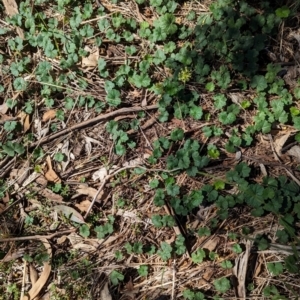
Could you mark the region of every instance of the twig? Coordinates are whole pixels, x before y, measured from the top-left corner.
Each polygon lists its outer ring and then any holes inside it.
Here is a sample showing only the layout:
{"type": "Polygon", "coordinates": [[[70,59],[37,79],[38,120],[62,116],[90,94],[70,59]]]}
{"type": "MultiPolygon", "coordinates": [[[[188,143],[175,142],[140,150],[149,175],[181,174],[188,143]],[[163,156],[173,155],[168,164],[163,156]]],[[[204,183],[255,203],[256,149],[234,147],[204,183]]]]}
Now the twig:
{"type": "Polygon", "coordinates": [[[20,241],[23,240],[32,240],[39,239],[37,240],[44,239],[51,239],[56,236],[62,235],[74,232],[77,230],[74,227],[73,229],[64,231],[58,232],[48,235],[40,235],[28,236],[18,237],[8,238],[0,239],[0,242],[20,241]]]}
{"type": "Polygon", "coordinates": [[[106,114],[100,115],[96,117],[64,129],[49,136],[44,137],[30,145],[30,148],[36,147],[37,145],[41,145],[53,140],[63,135],[65,135],[76,130],[84,128],[95,124],[99,122],[104,121],[111,118],[116,116],[117,115],[146,110],[153,110],[158,108],[158,105],[154,104],[149,106],[141,107],[137,106],[128,108],[122,108],[120,109],[106,114]]]}

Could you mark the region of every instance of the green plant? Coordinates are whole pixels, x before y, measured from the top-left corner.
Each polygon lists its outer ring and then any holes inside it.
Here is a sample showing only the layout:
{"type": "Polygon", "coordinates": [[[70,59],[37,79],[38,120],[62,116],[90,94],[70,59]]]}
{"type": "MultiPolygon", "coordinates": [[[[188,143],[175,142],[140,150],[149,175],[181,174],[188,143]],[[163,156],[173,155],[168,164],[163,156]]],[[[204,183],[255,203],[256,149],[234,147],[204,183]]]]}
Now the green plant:
{"type": "Polygon", "coordinates": [[[227,292],[231,287],[230,282],[227,278],[222,278],[215,280],[213,283],[215,287],[218,292],[223,293],[227,292]]]}
{"type": "Polygon", "coordinates": [[[103,239],[106,235],[113,233],[113,226],[115,218],[112,216],[108,216],[108,222],[106,224],[98,226],[95,227],[94,230],[97,234],[97,238],[99,239],[103,239]]]}
{"type": "Polygon", "coordinates": [[[165,261],[171,258],[172,248],[169,244],[165,242],[161,242],[161,247],[158,251],[157,249],[157,254],[160,256],[163,261],[165,261]]]}
{"type": "Polygon", "coordinates": [[[121,273],[115,270],[113,270],[110,275],[109,277],[110,277],[111,282],[113,285],[117,285],[124,280],[124,275],[121,273]]]}

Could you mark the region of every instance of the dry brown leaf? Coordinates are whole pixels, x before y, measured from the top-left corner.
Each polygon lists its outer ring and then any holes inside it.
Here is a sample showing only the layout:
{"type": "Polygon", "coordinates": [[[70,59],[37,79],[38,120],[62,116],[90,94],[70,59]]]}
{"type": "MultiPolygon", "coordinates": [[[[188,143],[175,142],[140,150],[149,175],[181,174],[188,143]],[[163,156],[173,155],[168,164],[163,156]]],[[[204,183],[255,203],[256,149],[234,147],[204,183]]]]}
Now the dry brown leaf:
{"type": "Polygon", "coordinates": [[[20,185],[22,185],[27,178],[28,178],[29,174],[29,162],[27,161],[18,169],[12,169],[12,170],[9,175],[11,180],[15,181],[20,185]]]}
{"type": "MultiPolygon", "coordinates": [[[[89,187],[85,185],[79,185],[79,187],[76,191],[77,193],[82,195],[86,195],[92,198],[94,198],[94,197],[98,191],[97,190],[97,189],[90,187],[89,187]]],[[[100,200],[103,194],[103,192],[100,192],[98,196],[97,195],[97,200],[100,200]]]]}
{"type": "Polygon", "coordinates": [[[42,119],[43,122],[46,122],[55,118],[56,116],[56,110],[52,110],[54,109],[50,110],[49,110],[44,113],[42,119]]]}
{"type": "Polygon", "coordinates": [[[100,300],[112,300],[112,296],[111,295],[108,287],[108,283],[106,283],[100,293],[100,300]]]}
{"type": "Polygon", "coordinates": [[[233,269],[233,273],[237,279],[238,281],[237,292],[237,296],[241,298],[242,299],[246,299],[246,285],[245,287],[248,263],[249,257],[250,256],[251,242],[249,239],[245,244],[246,244],[246,250],[236,258],[235,263],[235,265],[233,269]]]}
{"type": "MultiPolygon", "coordinates": [[[[41,275],[39,278],[36,282],[32,287],[28,293],[28,296],[24,296],[23,299],[24,300],[28,300],[33,299],[38,296],[39,293],[46,283],[48,279],[51,272],[51,263],[49,262],[44,262],[43,270],[41,275]]],[[[50,243],[45,239],[41,239],[46,249],[50,259],[51,259],[52,255],[52,251],[50,243]]]]}
{"type": "Polygon", "coordinates": [[[87,57],[83,57],[82,60],[82,67],[96,67],[98,63],[99,55],[99,49],[100,48],[96,47],[92,49],[87,46],[85,46],[84,50],[90,53],[87,57]]]}
{"type": "Polygon", "coordinates": [[[289,155],[295,157],[296,161],[299,162],[300,162],[300,147],[298,146],[294,146],[288,150],[287,153],[289,155]]]}
{"type": "Polygon", "coordinates": [[[33,190],[39,193],[39,195],[43,197],[52,201],[58,202],[62,202],[63,201],[63,197],[57,194],[56,194],[49,189],[47,188],[42,187],[42,188],[36,186],[38,185],[34,185],[30,188],[33,190]]]}
{"type": "Polygon", "coordinates": [[[4,103],[0,105],[0,114],[1,114],[5,115],[8,110],[8,107],[6,103],[4,103]]]}
{"type": "Polygon", "coordinates": [[[30,280],[32,285],[35,284],[38,279],[38,273],[32,264],[29,264],[29,270],[30,280]]]}
{"type": "Polygon", "coordinates": [[[62,244],[66,241],[67,237],[68,236],[64,235],[60,237],[59,237],[56,242],[56,243],[60,245],[61,244],[62,244]]]}
{"type": "Polygon", "coordinates": [[[18,118],[19,118],[21,123],[23,127],[23,131],[26,132],[30,129],[30,116],[24,112],[22,111],[18,114],[18,118]]]}
{"type": "Polygon", "coordinates": [[[75,205],[81,212],[87,212],[88,208],[90,207],[91,201],[87,200],[84,200],[79,203],[75,205]]]}
{"type": "Polygon", "coordinates": [[[52,167],[51,160],[50,156],[47,156],[46,160],[48,168],[48,170],[45,174],[45,177],[48,181],[56,183],[60,183],[61,181],[57,174],[55,172],[52,167]]]}
{"type": "MultiPolygon", "coordinates": [[[[6,12],[9,17],[13,16],[19,13],[17,4],[15,0],[3,0],[3,2],[6,12]]],[[[22,29],[18,27],[17,28],[17,32],[19,36],[23,39],[24,39],[24,34],[22,29]]]]}
{"type": "Polygon", "coordinates": [[[279,136],[280,137],[275,138],[274,143],[274,147],[276,152],[279,156],[283,154],[281,152],[284,145],[291,134],[292,132],[290,131],[284,134],[279,136]]]}
{"type": "Polygon", "coordinates": [[[60,183],[61,181],[59,177],[57,175],[53,170],[54,169],[50,169],[45,173],[45,177],[48,181],[56,183],[60,183]]]}
{"type": "Polygon", "coordinates": [[[210,252],[215,250],[220,241],[220,238],[216,237],[211,239],[210,239],[201,247],[207,249],[210,251],[210,252]]]}

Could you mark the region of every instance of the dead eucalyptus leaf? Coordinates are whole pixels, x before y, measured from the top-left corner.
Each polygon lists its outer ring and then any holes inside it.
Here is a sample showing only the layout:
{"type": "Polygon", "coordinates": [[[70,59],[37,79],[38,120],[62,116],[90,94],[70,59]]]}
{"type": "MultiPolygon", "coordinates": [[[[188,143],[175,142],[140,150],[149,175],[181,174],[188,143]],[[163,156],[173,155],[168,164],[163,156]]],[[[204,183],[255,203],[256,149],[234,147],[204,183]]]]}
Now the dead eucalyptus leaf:
{"type": "MultiPolygon", "coordinates": [[[[86,195],[92,198],[94,198],[94,197],[98,191],[97,190],[97,189],[90,187],[89,187],[85,185],[80,185],[78,189],[77,188],[76,192],[82,195],[86,195]]],[[[100,200],[103,194],[103,191],[102,193],[99,193],[98,197],[97,195],[97,200],[100,200]]]]}
{"type": "Polygon", "coordinates": [[[30,129],[30,116],[24,112],[22,111],[18,114],[18,118],[19,118],[21,123],[23,127],[23,131],[26,132],[30,129]]]}
{"type": "Polygon", "coordinates": [[[291,133],[292,132],[288,132],[282,135],[277,138],[275,138],[274,143],[274,147],[276,152],[279,156],[283,154],[281,153],[282,149],[288,138],[290,137],[291,133]]]}
{"type": "MultiPolygon", "coordinates": [[[[28,293],[28,296],[24,296],[23,299],[24,300],[28,300],[36,298],[46,283],[48,279],[51,272],[51,263],[49,262],[44,262],[43,270],[41,275],[38,280],[34,283],[32,287],[28,293]]],[[[46,249],[50,259],[51,259],[52,255],[52,251],[50,243],[45,239],[41,239],[46,249]]]]}
{"type": "Polygon", "coordinates": [[[54,109],[50,110],[49,110],[44,113],[42,119],[43,122],[46,122],[55,118],[56,116],[56,110],[52,110],[54,109]]]}
{"type": "Polygon", "coordinates": [[[38,273],[32,264],[30,262],[29,266],[29,270],[30,280],[32,284],[35,284],[37,282],[38,278],[38,273]]]}
{"type": "Polygon", "coordinates": [[[57,174],[56,173],[53,169],[52,167],[51,160],[50,156],[47,156],[46,160],[48,168],[48,170],[45,174],[45,177],[48,181],[56,183],[60,183],[61,181],[57,174]]]}
{"type": "Polygon", "coordinates": [[[59,213],[65,214],[64,215],[68,218],[70,218],[70,220],[76,223],[83,224],[85,223],[84,219],[81,214],[71,207],[63,205],[58,205],[53,207],[53,209],[59,213]]]}
{"type": "MultiPolygon", "coordinates": [[[[15,0],[3,0],[3,2],[6,12],[9,17],[11,17],[19,13],[18,8],[18,6],[15,0]]],[[[17,27],[17,32],[20,37],[20,38],[24,39],[24,35],[23,30],[19,27],[17,27]]]]}
{"type": "Polygon", "coordinates": [[[90,207],[91,201],[87,200],[85,200],[77,204],[74,205],[82,212],[87,212],[89,207],[90,207]]]}
{"type": "Polygon", "coordinates": [[[8,110],[8,107],[6,103],[4,103],[0,105],[0,114],[1,114],[5,115],[8,110]]]}
{"type": "Polygon", "coordinates": [[[220,238],[216,237],[211,239],[209,239],[203,246],[202,244],[202,248],[208,249],[210,252],[215,250],[220,241],[220,238]]]}
{"type": "Polygon", "coordinates": [[[39,187],[35,184],[30,188],[33,190],[39,193],[39,195],[45,198],[55,202],[61,202],[63,201],[63,197],[60,195],[56,194],[49,189],[48,188],[40,187],[39,187]]]}
{"type": "Polygon", "coordinates": [[[96,67],[98,63],[99,55],[99,49],[100,48],[96,47],[92,49],[87,46],[85,46],[84,50],[90,53],[87,57],[83,57],[82,60],[82,67],[96,67]]]}
{"type": "Polygon", "coordinates": [[[296,161],[299,162],[300,162],[300,147],[296,145],[297,146],[294,146],[287,151],[287,154],[291,156],[295,157],[296,161]]]}
{"type": "Polygon", "coordinates": [[[108,283],[106,283],[100,293],[100,300],[112,300],[112,296],[111,295],[108,287],[108,283]]]}

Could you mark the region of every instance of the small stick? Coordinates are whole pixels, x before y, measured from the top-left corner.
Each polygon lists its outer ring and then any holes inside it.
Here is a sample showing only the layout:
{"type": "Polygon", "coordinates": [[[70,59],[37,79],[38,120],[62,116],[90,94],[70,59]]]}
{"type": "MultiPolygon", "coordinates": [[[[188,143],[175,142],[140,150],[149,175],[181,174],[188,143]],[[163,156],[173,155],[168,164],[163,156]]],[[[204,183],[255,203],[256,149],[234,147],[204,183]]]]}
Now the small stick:
{"type": "Polygon", "coordinates": [[[158,108],[158,105],[155,104],[153,105],[142,107],[136,106],[128,108],[123,108],[110,112],[106,114],[102,114],[96,117],[82,122],[66,128],[49,136],[46,136],[42,138],[38,141],[33,143],[28,148],[32,148],[38,145],[41,145],[46,143],[63,135],[65,135],[76,130],[84,128],[95,124],[99,122],[104,121],[111,118],[121,114],[126,114],[145,110],[153,110],[158,108]]]}
{"type": "Polygon", "coordinates": [[[65,234],[71,233],[76,231],[76,229],[74,227],[73,229],[64,231],[58,232],[48,235],[41,235],[27,236],[19,237],[7,238],[1,239],[0,237],[0,242],[20,241],[23,240],[30,240],[39,239],[37,240],[44,239],[48,239],[48,240],[53,238],[53,237],[65,234]]]}

